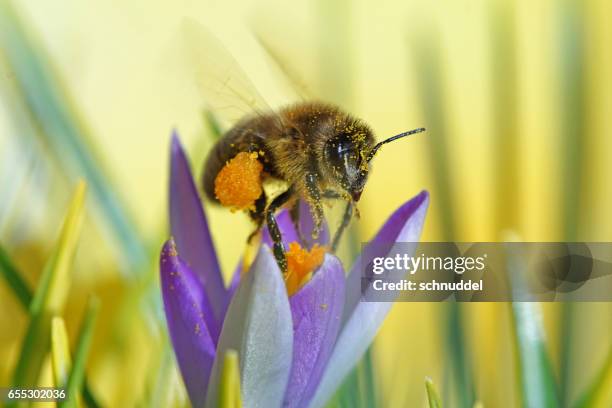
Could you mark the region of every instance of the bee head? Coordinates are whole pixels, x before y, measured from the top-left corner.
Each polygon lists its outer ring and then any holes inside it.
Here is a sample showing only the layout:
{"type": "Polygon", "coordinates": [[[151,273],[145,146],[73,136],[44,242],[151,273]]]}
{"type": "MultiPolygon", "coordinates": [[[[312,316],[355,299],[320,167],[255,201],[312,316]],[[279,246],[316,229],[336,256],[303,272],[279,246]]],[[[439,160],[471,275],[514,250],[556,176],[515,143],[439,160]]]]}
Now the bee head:
{"type": "Polygon", "coordinates": [[[341,190],[349,194],[355,202],[359,200],[367,179],[370,167],[368,159],[368,154],[374,146],[374,138],[371,131],[366,125],[359,123],[353,123],[344,127],[333,137],[327,141],[324,154],[325,156],[325,164],[328,168],[328,174],[331,174],[331,182],[335,184],[341,190]]]}
{"type": "Polygon", "coordinates": [[[423,127],[396,135],[375,144],[372,132],[366,125],[358,122],[353,122],[336,133],[336,135],[327,142],[325,150],[325,161],[331,173],[333,181],[341,189],[350,195],[355,202],[359,201],[370,170],[370,163],[380,148],[385,144],[407,136],[425,131],[423,127]]]}

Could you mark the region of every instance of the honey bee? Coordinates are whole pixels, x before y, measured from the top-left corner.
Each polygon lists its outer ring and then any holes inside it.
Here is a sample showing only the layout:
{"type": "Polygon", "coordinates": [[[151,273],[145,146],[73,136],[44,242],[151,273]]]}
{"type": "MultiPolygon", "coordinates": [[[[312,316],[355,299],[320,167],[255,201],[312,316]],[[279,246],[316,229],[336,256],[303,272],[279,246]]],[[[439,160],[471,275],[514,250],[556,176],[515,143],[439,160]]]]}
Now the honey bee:
{"type": "Polygon", "coordinates": [[[359,201],[368,177],[372,160],[381,146],[390,142],[426,130],[421,128],[408,131],[376,143],[371,129],[367,124],[331,105],[317,102],[293,104],[282,109],[278,113],[260,114],[245,118],[232,127],[214,146],[206,159],[202,181],[204,191],[209,199],[224,204],[220,198],[219,175],[226,165],[241,153],[252,154],[252,159],[260,162],[261,176],[258,181],[264,183],[266,178],[274,178],[286,182],[287,190],[273,198],[267,197],[266,191],[258,187],[260,194],[248,208],[249,215],[257,226],[256,232],[266,223],[273,241],[273,253],[281,270],[286,272],[287,264],[281,234],[274,215],[279,208],[289,206],[297,230],[298,226],[297,218],[299,199],[309,203],[315,223],[313,234],[318,234],[323,218],[322,199],[339,199],[347,202],[341,224],[335,233],[332,242],[332,251],[336,249],[342,234],[352,218],[354,204],[359,201]]]}
{"type": "MultiPolygon", "coordinates": [[[[335,251],[343,232],[352,218],[355,204],[360,199],[370,171],[372,159],[383,144],[426,130],[421,128],[402,133],[377,143],[369,126],[363,121],[330,104],[318,102],[302,102],[291,104],[276,110],[270,108],[246,75],[239,69],[239,65],[210,32],[193,20],[185,20],[183,26],[183,43],[192,45],[185,66],[194,68],[193,75],[203,94],[208,109],[227,124],[233,124],[212,147],[205,162],[201,181],[203,189],[208,199],[234,209],[246,210],[257,226],[247,241],[257,235],[263,225],[267,225],[273,244],[273,252],[281,271],[287,272],[287,261],[280,231],[274,214],[281,208],[288,208],[299,235],[299,205],[302,200],[309,205],[314,223],[313,238],[320,232],[323,220],[323,201],[328,200],[340,200],[346,203],[342,220],[332,239],[331,250],[335,251]],[[269,181],[280,181],[284,187],[273,192],[265,188],[269,181]]],[[[304,99],[303,92],[286,97],[288,101],[304,99]]]]}

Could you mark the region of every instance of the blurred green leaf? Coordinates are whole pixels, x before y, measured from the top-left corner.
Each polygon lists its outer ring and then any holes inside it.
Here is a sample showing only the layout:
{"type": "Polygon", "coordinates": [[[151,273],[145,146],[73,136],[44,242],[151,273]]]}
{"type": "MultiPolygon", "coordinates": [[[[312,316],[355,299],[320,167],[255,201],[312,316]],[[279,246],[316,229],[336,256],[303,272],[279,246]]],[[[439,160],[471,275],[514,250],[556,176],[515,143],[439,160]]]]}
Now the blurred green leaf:
{"type": "Polygon", "coordinates": [[[169,344],[168,336],[162,335],[162,340],[158,354],[152,356],[154,361],[152,368],[147,370],[147,378],[144,395],[138,403],[138,407],[149,408],[162,408],[171,405],[171,390],[173,382],[172,376],[174,375],[175,371],[173,352],[169,344]]]}
{"type": "Polygon", "coordinates": [[[43,309],[50,312],[59,312],[63,306],[67,295],[70,282],[70,269],[79,239],[82,224],[85,199],[86,185],[84,181],[79,181],[76,188],[64,222],[59,240],[50,260],[45,267],[40,283],[30,306],[30,312],[34,315],[40,313],[43,309]]]}
{"type": "MultiPolygon", "coordinates": [[[[72,363],[70,353],[68,337],[64,321],[61,317],[53,317],[51,325],[51,355],[53,374],[54,384],[56,388],[64,388],[67,386],[68,380],[72,367],[72,363]]],[[[77,407],[81,407],[80,396],[78,396],[75,404],[77,407]]]]}
{"type": "Polygon", "coordinates": [[[32,120],[43,131],[35,133],[53,148],[57,163],[70,172],[81,174],[85,177],[89,184],[96,202],[109,222],[105,224],[110,226],[122,249],[120,255],[125,257],[126,270],[132,272],[143,270],[147,263],[146,250],[136,233],[136,229],[119,200],[116,192],[109,188],[112,184],[105,175],[101,161],[94,153],[89,137],[89,132],[77,111],[76,106],[60,78],[32,33],[25,30],[20,18],[9,1],[2,1],[0,5],[0,47],[5,53],[17,86],[32,120]]]}
{"type": "Polygon", "coordinates": [[[541,324],[541,312],[537,303],[529,302],[512,302],[512,308],[514,319],[517,345],[520,367],[520,375],[523,398],[523,405],[527,407],[559,407],[559,402],[557,396],[556,386],[550,362],[543,339],[541,324]]]}
{"type": "Polygon", "coordinates": [[[207,108],[204,112],[204,120],[205,124],[208,128],[213,136],[213,140],[219,140],[223,135],[225,133],[220,122],[212,111],[207,108]]]}
{"type": "MultiPolygon", "coordinates": [[[[530,407],[556,407],[560,406],[557,387],[544,339],[542,324],[542,314],[539,303],[533,302],[511,302],[516,348],[520,370],[519,377],[522,393],[523,406],[530,407]]],[[[507,246],[507,266],[513,289],[519,291],[525,284],[520,276],[524,276],[521,270],[527,268],[526,262],[527,256],[517,251],[516,247],[507,246]]],[[[518,241],[518,237],[508,235],[509,239],[518,241]]]]}
{"type": "Polygon", "coordinates": [[[90,408],[97,408],[101,406],[98,402],[89,385],[86,377],[83,393],[83,399],[85,403],[86,406],[90,408]]]}
{"type": "Polygon", "coordinates": [[[358,364],[347,376],[343,383],[338,389],[331,400],[326,405],[327,408],[339,407],[343,408],[350,407],[361,407],[361,406],[358,400],[359,390],[358,372],[359,366],[358,364]]]}
{"type": "Polygon", "coordinates": [[[431,379],[426,377],[425,381],[425,385],[428,399],[429,407],[432,408],[441,408],[442,406],[440,398],[431,379]]]}
{"type": "Polygon", "coordinates": [[[76,188],[61,230],[59,239],[45,267],[30,306],[30,314],[31,318],[23,341],[21,350],[13,376],[13,386],[35,386],[45,357],[48,350],[52,316],[60,314],[65,301],[70,283],[70,267],[76,250],[82,222],[86,187],[85,183],[81,181],[76,188]]]}
{"type": "MultiPolygon", "coordinates": [[[[557,27],[560,76],[560,135],[562,159],[560,173],[563,180],[561,195],[562,210],[560,223],[564,229],[564,241],[579,241],[579,227],[585,224],[581,219],[584,202],[583,197],[588,196],[586,189],[590,184],[585,181],[585,163],[588,159],[586,149],[590,135],[586,118],[588,107],[586,68],[586,47],[584,13],[584,3],[574,0],[564,0],[559,3],[557,27]]],[[[572,375],[573,349],[576,337],[574,321],[575,317],[574,306],[570,301],[562,305],[561,317],[559,358],[560,366],[560,395],[563,405],[568,406],[573,387],[572,375]]]]}
{"type": "Polygon", "coordinates": [[[461,310],[462,304],[453,301],[448,303],[447,308],[447,324],[446,329],[447,333],[445,341],[447,350],[448,360],[451,364],[452,377],[454,377],[455,390],[459,399],[458,401],[460,406],[466,408],[471,408],[476,398],[472,377],[472,373],[471,366],[468,359],[469,354],[466,349],[463,331],[463,315],[461,310]]]}
{"type": "Polygon", "coordinates": [[[0,244],[0,270],[11,289],[24,308],[28,308],[32,299],[32,292],[24,280],[7,253],[0,244]]]}
{"type": "Polygon", "coordinates": [[[359,366],[360,380],[361,400],[363,400],[366,407],[375,407],[379,406],[376,390],[376,376],[374,371],[372,351],[374,346],[370,346],[367,350],[359,366]]]}
{"type": "Polygon", "coordinates": [[[601,369],[584,392],[580,396],[574,405],[574,408],[586,408],[599,406],[603,406],[603,404],[599,404],[606,391],[606,387],[612,383],[612,349],[611,349],[601,369]]]}
{"type": "Polygon", "coordinates": [[[60,317],[53,317],[51,325],[51,351],[53,374],[54,382],[56,387],[59,388],[63,387],[67,382],[69,373],[72,365],[69,347],[69,342],[64,320],[60,317]]]}
{"type": "MultiPolygon", "coordinates": [[[[574,340],[574,334],[575,326],[574,322],[575,316],[575,308],[572,302],[565,302],[561,304],[560,319],[560,323],[558,333],[560,345],[558,354],[559,364],[559,373],[560,397],[564,407],[569,405],[568,399],[570,394],[567,389],[571,374],[572,355],[572,351],[574,340]]],[[[567,223],[563,224],[567,227],[567,223]]]]}
{"type": "Polygon", "coordinates": [[[88,302],[87,309],[80,328],[78,339],[75,351],[74,362],[72,369],[68,378],[66,390],[67,399],[62,402],[59,406],[77,406],[84,381],[85,373],[85,367],[90,348],[92,342],[95,323],[99,311],[100,303],[96,297],[91,297],[88,302]]]}
{"type": "Polygon", "coordinates": [[[242,406],[240,390],[240,372],[238,358],[238,353],[234,350],[228,350],[225,354],[222,367],[220,387],[219,398],[219,407],[224,408],[239,408],[242,406]]]}
{"type": "Polygon", "coordinates": [[[561,223],[565,227],[564,238],[568,241],[574,241],[578,239],[578,228],[580,224],[580,212],[584,195],[584,187],[588,185],[584,180],[584,164],[586,160],[586,147],[589,136],[586,118],[588,97],[585,70],[586,52],[584,12],[584,6],[582,2],[573,0],[562,0],[558,9],[560,13],[558,29],[559,40],[557,43],[560,47],[559,51],[560,85],[561,92],[559,100],[561,113],[559,117],[562,121],[560,127],[563,158],[561,172],[564,187],[561,198],[563,207],[561,223]]]}
{"type": "Polygon", "coordinates": [[[372,357],[373,344],[366,352],[361,360],[358,364],[350,373],[339,388],[334,396],[325,407],[329,408],[334,407],[357,408],[355,407],[373,408],[380,406],[376,391],[376,375],[373,364],[372,357]]]}
{"type": "MultiPolygon", "coordinates": [[[[30,290],[22,279],[20,273],[15,267],[2,247],[0,245],[0,268],[2,268],[5,276],[10,274],[11,276],[6,278],[10,286],[16,285],[17,289],[13,289],[25,310],[28,310],[32,299],[32,295],[30,290]],[[14,282],[13,282],[9,279],[14,279],[14,282]]],[[[100,406],[86,382],[85,386],[84,395],[87,406],[94,408],[100,406]]],[[[52,337],[54,330],[59,330],[59,328],[54,329],[52,320],[52,337]]],[[[61,325],[63,325],[63,319],[59,319],[61,320],[61,325]]],[[[56,325],[60,323],[55,323],[56,325]]],[[[58,374],[54,371],[56,375],[58,374]]],[[[57,377],[55,377],[57,382],[57,377]]]]}

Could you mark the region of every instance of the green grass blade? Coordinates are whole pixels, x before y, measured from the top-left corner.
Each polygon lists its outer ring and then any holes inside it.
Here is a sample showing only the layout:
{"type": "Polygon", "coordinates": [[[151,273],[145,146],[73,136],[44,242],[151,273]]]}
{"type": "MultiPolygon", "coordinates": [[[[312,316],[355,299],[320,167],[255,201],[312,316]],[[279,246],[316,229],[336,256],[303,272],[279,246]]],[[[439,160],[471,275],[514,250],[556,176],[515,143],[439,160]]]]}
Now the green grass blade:
{"type": "Polygon", "coordinates": [[[373,408],[379,406],[378,401],[378,397],[376,391],[376,376],[373,363],[373,358],[372,354],[373,346],[370,346],[367,350],[361,362],[359,373],[361,395],[366,407],[373,408]]]}
{"type": "Polygon", "coordinates": [[[30,310],[33,315],[40,313],[43,309],[52,312],[59,312],[65,300],[68,290],[70,269],[79,238],[82,224],[86,187],[84,182],[80,181],[77,185],[62,228],[59,241],[43,273],[42,281],[37,290],[30,306],[30,310]]]}
{"type": "MultiPolygon", "coordinates": [[[[69,342],[64,320],[60,317],[53,317],[51,324],[51,356],[54,386],[63,389],[67,386],[69,375],[72,369],[72,364],[69,346],[69,342]]],[[[76,407],[81,407],[80,398],[77,397],[76,404],[75,402],[76,407]]]]}
{"type": "Polygon", "coordinates": [[[90,408],[99,408],[100,406],[87,381],[87,379],[85,379],[85,383],[83,393],[83,399],[86,406],[90,408]]]}
{"type": "Polygon", "coordinates": [[[67,399],[59,406],[64,406],[73,407],[77,405],[80,394],[83,387],[85,374],[85,368],[87,359],[92,342],[95,323],[99,311],[100,303],[96,297],[89,298],[89,300],[84,318],[80,330],[76,347],[73,366],[68,379],[66,390],[67,399]]]}
{"type": "Polygon", "coordinates": [[[565,187],[562,193],[563,212],[561,221],[565,228],[564,235],[566,240],[573,241],[578,239],[579,216],[584,195],[583,186],[588,185],[584,181],[584,173],[586,157],[586,146],[589,135],[586,118],[587,104],[587,93],[585,58],[586,49],[584,19],[584,3],[572,0],[563,0],[560,5],[560,16],[559,27],[560,61],[561,113],[560,117],[562,121],[560,127],[563,157],[561,170],[565,187]]]}
{"type": "Polygon", "coordinates": [[[0,47],[5,53],[19,93],[32,122],[42,130],[36,135],[44,138],[43,142],[49,145],[52,149],[57,163],[68,171],[82,175],[88,181],[94,197],[122,249],[121,254],[125,257],[126,271],[142,271],[147,264],[146,250],[136,233],[136,229],[117,197],[117,193],[110,188],[112,184],[105,175],[101,162],[94,152],[90,140],[89,132],[77,111],[76,106],[58,74],[52,69],[52,65],[33,33],[26,31],[20,17],[7,0],[0,3],[0,47]]]}
{"type": "Polygon", "coordinates": [[[574,321],[575,317],[575,307],[572,302],[565,302],[561,304],[560,317],[560,326],[558,332],[560,348],[558,353],[559,365],[559,374],[560,398],[564,406],[569,406],[569,390],[567,390],[571,376],[572,356],[572,350],[575,340],[575,325],[574,321]]]}
{"type": "Polygon", "coordinates": [[[328,407],[333,406],[345,408],[358,408],[362,407],[361,401],[359,401],[359,396],[360,394],[358,373],[359,365],[352,370],[338,389],[331,401],[327,405],[328,407]]]}
{"type": "Polygon", "coordinates": [[[215,141],[220,139],[223,135],[225,133],[221,124],[218,119],[215,115],[211,110],[208,109],[204,111],[203,118],[205,124],[210,131],[212,136],[215,141]]]}
{"type": "Polygon", "coordinates": [[[605,406],[601,400],[604,396],[606,391],[612,384],[612,349],[608,352],[608,356],[601,369],[597,374],[587,389],[582,393],[573,406],[575,408],[586,408],[600,406],[605,406]]]}
{"type": "MultiPolygon", "coordinates": [[[[4,249],[0,245],[0,266],[3,270],[3,274],[13,289],[24,310],[28,311],[33,296],[31,291],[25,282],[21,277],[21,273],[17,269],[4,249]]],[[[87,406],[91,408],[97,408],[99,405],[89,386],[86,381],[84,393],[84,398],[87,406]]],[[[52,334],[53,332],[53,322],[52,324],[52,334]]]]}
{"type": "Polygon", "coordinates": [[[20,355],[13,376],[13,386],[36,386],[40,370],[49,347],[49,336],[52,316],[61,313],[67,294],[70,281],[70,267],[76,250],[82,222],[86,187],[84,182],[79,182],[70,205],[60,233],[60,237],[44,270],[30,307],[30,314],[31,318],[23,341],[20,355]]]}
{"type": "Polygon", "coordinates": [[[529,407],[559,407],[556,386],[551,365],[544,342],[541,325],[541,311],[538,303],[526,302],[513,302],[512,307],[519,360],[523,405],[529,407]]]}
{"type": "Polygon", "coordinates": [[[356,367],[349,375],[345,381],[345,385],[342,390],[341,397],[341,406],[347,408],[360,408],[363,406],[361,401],[359,399],[360,392],[359,388],[358,367],[356,367]]]}
{"type": "Polygon", "coordinates": [[[53,375],[54,383],[57,388],[62,388],[67,382],[72,364],[69,347],[69,342],[64,320],[60,317],[53,317],[51,325],[51,351],[53,375]]]}
{"type": "Polygon", "coordinates": [[[447,353],[451,366],[454,388],[457,395],[459,406],[466,408],[471,408],[475,402],[476,398],[472,377],[471,365],[469,364],[467,348],[465,342],[463,331],[463,321],[462,304],[453,301],[447,303],[446,342],[447,353]]]}
{"type": "Polygon", "coordinates": [[[137,405],[138,407],[155,408],[161,408],[170,405],[170,397],[172,392],[173,378],[175,370],[174,358],[172,350],[168,343],[169,339],[163,334],[161,344],[159,348],[159,353],[154,356],[154,363],[152,368],[147,370],[147,379],[144,393],[137,405]]]}
{"type": "MultiPolygon", "coordinates": [[[[542,324],[542,313],[539,302],[512,302],[511,307],[519,372],[520,387],[522,392],[522,398],[523,406],[530,407],[540,407],[544,408],[561,406],[556,383],[544,339],[542,324]]],[[[518,292],[525,286],[523,270],[527,268],[526,263],[527,255],[515,247],[507,246],[507,266],[513,289],[518,292]]]]}
{"type": "Polygon", "coordinates": [[[240,408],[242,404],[240,392],[240,372],[237,352],[234,350],[228,350],[224,357],[221,378],[219,398],[219,407],[224,408],[240,408]]]}
{"type": "Polygon", "coordinates": [[[0,244],[0,271],[11,289],[23,307],[27,309],[32,301],[32,293],[26,282],[23,279],[7,253],[0,244]]]}
{"type": "MultiPolygon", "coordinates": [[[[587,82],[585,60],[586,47],[584,13],[584,3],[571,0],[565,0],[560,3],[558,20],[560,83],[560,134],[562,160],[560,170],[563,177],[563,189],[561,199],[563,209],[560,221],[564,228],[564,240],[576,242],[579,238],[579,226],[589,224],[580,220],[584,209],[584,197],[589,195],[585,188],[590,185],[584,181],[587,158],[587,147],[589,138],[588,125],[586,118],[588,107],[587,82]]],[[[574,305],[569,302],[562,305],[560,335],[560,346],[559,357],[561,402],[566,406],[570,405],[568,399],[573,387],[572,375],[573,371],[572,349],[576,341],[574,305]]]]}
{"type": "Polygon", "coordinates": [[[380,406],[378,396],[376,392],[376,375],[373,363],[372,354],[372,350],[373,346],[370,346],[358,364],[347,377],[327,405],[327,407],[366,408],[374,408],[380,406]]]}
{"type": "Polygon", "coordinates": [[[428,399],[429,407],[432,408],[441,408],[442,404],[439,396],[431,379],[426,377],[425,381],[425,385],[428,399]]]}

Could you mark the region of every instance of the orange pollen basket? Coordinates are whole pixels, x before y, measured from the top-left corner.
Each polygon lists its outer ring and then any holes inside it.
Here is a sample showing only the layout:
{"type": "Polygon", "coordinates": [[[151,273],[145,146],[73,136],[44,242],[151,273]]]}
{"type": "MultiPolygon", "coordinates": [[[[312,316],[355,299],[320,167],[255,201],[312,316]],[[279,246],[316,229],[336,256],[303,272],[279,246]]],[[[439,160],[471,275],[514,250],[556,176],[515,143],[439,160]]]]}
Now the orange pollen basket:
{"type": "Polygon", "coordinates": [[[235,157],[228,161],[215,178],[215,195],[223,206],[236,210],[254,209],[256,200],[262,195],[262,189],[261,174],[263,170],[263,164],[257,159],[258,153],[239,152],[235,157]]]}

